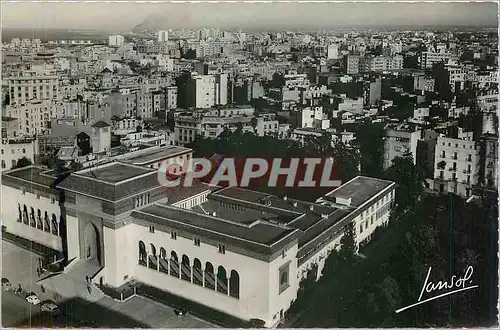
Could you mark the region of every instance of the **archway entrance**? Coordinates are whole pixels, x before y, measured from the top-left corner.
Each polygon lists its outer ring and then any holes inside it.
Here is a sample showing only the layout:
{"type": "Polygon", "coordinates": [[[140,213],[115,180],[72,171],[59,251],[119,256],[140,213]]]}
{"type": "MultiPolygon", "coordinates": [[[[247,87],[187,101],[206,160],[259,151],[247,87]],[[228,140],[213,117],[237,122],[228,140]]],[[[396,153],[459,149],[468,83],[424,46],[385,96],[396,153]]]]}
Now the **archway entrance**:
{"type": "Polygon", "coordinates": [[[87,261],[91,261],[95,262],[100,263],[100,253],[99,238],[99,234],[97,228],[93,224],[89,223],[85,226],[84,235],[84,252],[83,259],[87,261]]]}

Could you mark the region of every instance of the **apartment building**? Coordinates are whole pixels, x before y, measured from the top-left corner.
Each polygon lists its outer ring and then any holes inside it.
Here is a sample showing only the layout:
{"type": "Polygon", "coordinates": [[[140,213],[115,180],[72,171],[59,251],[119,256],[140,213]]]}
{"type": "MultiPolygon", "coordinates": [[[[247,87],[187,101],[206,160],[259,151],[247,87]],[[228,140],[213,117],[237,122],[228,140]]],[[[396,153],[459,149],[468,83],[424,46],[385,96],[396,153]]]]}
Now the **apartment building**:
{"type": "Polygon", "coordinates": [[[50,131],[49,126],[50,120],[56,116],[57,112],[57,104],[51,100],[35,100],[20,104],[8,105],[5,110],[8,117],[17,118],[18,130],[20,134],[31,136],[47,134],[50,131]]]}
{"type": "Polygon", "coordinates": [[[201,75],[193,74],[191,78],[188,80],[187,91],[188,102],[188,106],[193,107],[197,109],[203,109],[213,107],[215,104],[216,88],[215,90],[216,85],[215,76],[211,75],[201,75]]]}
{"type": "Polygon", "coordinates": [[[488,189],[492,189],[496,191],[498,188],[498,146],[499,148],[498,135],[496,134],[483,134],[480,139],[481,152],[480,169],[479,173],[480,175],[480,181],[484,187],[488,189]]]}
{"type": "Polygon", "coordinates": [[[435,152],[434,177],[434,190],[443,193],[451,192],[464,197],[470,197],[472,193],[472,187],[478,184],[480,164],[480,149],[478,143],[472,140],[459,139],[440,136],[437,140],[435,152]]]}
{"type": "Polygon", "coordinates": [[[361,58],[359,64],[359,72],[379,72],[395,70],[399,70],[403,68],[403,55],[387,56],[374,56],[368,55],[361,58]]]}
{"type": "Polygon", "coordinates": [[[57,100],[59,97],[59,81],[54,65],[32,65],[28,70],[22,70],[12,71],[9,77],[6,78],[8,86],[10,105],[21,105],[26,104],[32,101],[57,100]]]}
{"type": "Polygon", "coordinates": [[[118,47],[123,46],[124,42],[124,37],[120,35],[111,35],[113,36],[109,36],[109,40],[108,44],[109,46],[113,46],[118,47]]]}
{"type": "Polygon", "coordinates": [[[448,52],[442,52],[424,51],[426,52],[422,52],[419,56],[419,60],[420,68],[423,69],[427,69],[432,68],[433,64],[436,64],[442,62],[446,64],[447,63],[451,60],[454,61],[458,61],[459,57],[458,55],[448,52]]]}
{"type": "Polygon", "coordinates": [[[358,74],[360,70],[360,56],[356,55],[348,55],[344,57],[345,67],[345,71],[348,74],[358,74]]]}
{"type": "Polygon", "coordinates": [[[138,116],[137,107],[137,94],[129,89],[122,89],[122,90],[110,93],[105,99],[105,103],[109,104],[111,111],[112,116],[125,117],[134,117],[138,116]]]}
{"type": "Polygon", "coordinates": [[[414,165],[416,164],[417,156],[417,148],[418,142],[421,138],[422,132],[411,125],[405,124],[390,124],[385,127],[384,148],[384,156],[383,165],[385,170],[392,165],[392,160],[397,157],[401,157],[407,153],[412,153],[414,165]]]}

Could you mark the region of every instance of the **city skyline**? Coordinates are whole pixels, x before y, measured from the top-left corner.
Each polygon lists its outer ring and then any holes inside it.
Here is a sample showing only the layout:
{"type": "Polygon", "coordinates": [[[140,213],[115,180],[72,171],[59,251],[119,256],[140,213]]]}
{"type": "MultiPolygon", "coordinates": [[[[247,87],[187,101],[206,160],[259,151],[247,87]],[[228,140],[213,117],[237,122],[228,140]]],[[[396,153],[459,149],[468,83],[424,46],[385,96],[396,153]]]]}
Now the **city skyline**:
{"type": "Polygon", "coordinates": [[[474,3],[459,2],[447,3],[377,3],[363,2],[335,3],[247,3],[243,4],[231,3],[123,3],[7,3],[2,3],[2,24],[4,28],[91,29],[113,31],[128,31],[138,25],[151,23],[159,28],[193,28],[210,27],[272,30],[289,28],[308,29],[348,28],[358,26],[492,26],[499,24],[497,4],[492,2],[474,3]],[[245,10],[234,11],[235,6],[244,6],[245,10]],[[79,18],[67,13],[79,12],[79,18]]]}

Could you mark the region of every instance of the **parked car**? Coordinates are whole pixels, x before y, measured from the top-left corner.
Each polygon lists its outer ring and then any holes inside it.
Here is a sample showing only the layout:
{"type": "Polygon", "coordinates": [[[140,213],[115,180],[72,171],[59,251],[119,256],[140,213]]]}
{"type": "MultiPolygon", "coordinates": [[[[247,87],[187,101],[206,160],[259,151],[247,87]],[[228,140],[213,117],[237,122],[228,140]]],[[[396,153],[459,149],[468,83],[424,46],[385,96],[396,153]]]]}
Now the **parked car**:
{"type": "Polygon", "coordinates": [[[26,297],[26,301],[31,304],[36,305],[40,304],[40,301],[38,297],[35,293],[31,292],[26,297]]]}
{"type": "Polygon", "coordinates": [[[2,286],[2,290],[7,291],[11,290],[12,286],[10,282],[7,278],[2,278],[1,280],[2,286]]]}
{"type": "Polygon", "coordinates": [[[54,315],[58,315],[61,314],[59,307],[52,301],[50,300],[46,300],[48,301],[44,301],[41,305],[41,310],[44,312],[48,312],[54,315]]]}
{"type": "Polygon", "coordinates": [[[184,309],[175,309],[174,312],[177,315],[175,316],[181,317],[187,315],[187,311],[184,309]]]}

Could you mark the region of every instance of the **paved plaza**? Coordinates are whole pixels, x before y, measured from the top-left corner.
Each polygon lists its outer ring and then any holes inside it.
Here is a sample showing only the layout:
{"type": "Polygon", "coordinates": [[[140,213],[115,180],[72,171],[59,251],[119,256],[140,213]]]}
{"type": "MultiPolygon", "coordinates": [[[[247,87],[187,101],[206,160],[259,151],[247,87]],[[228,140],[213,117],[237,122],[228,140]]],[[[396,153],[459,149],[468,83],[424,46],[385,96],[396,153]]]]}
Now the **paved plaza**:
{"type": "MultiPolygon", "coordinates": [[[[94,326],[123,327],[166,328],[207,328],[216,326],[190,315],[179,317],[175,315],[173,308],[156,302],[150,299],[138,296],[133,297],[124,302],[118,302],[106,296],[96,302],[87,301],[81,297],[63,297],[64,293],[68,292],[68,288],[44,288],[46,292],[42,292],[40,285],[35,282],[39,279],[36,272],[39,255],[31,251],[26,250],[9,242],[2,241],[2,276],[7,278],[15,288],[19,283],[25,291],[36,293],[41,300],[51,299],[59,304],[64,315],[57,323],[43,323],[44,327],[58,324],[78,326],[75,320],[81,321],[94,326]]],[[[24,320],[28,320],[40,313],[40,309],[27,303],[23,297],[6,291],[2,296],[2,326],[12,326],[24,320]]],[[[56,283],[65,283],[63,280],[56,283]]]]}

